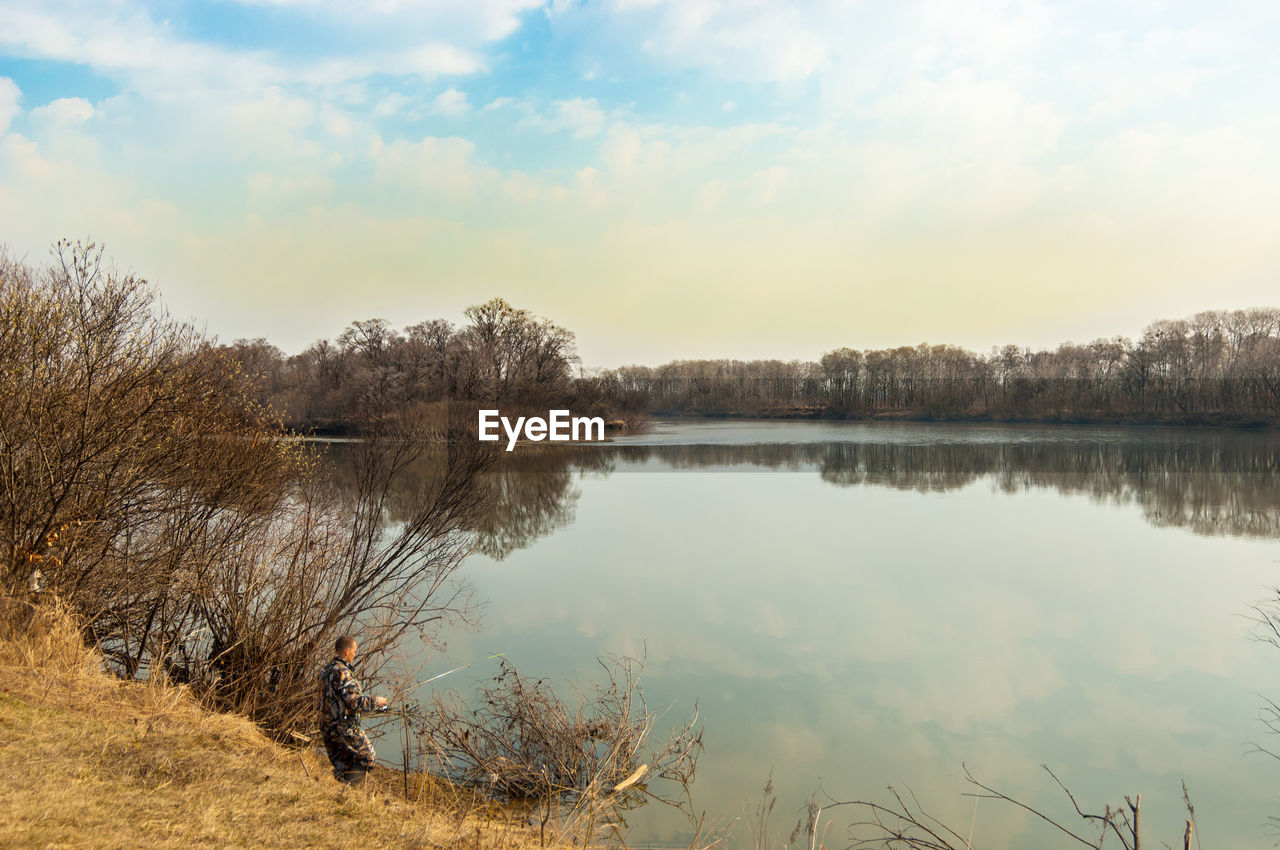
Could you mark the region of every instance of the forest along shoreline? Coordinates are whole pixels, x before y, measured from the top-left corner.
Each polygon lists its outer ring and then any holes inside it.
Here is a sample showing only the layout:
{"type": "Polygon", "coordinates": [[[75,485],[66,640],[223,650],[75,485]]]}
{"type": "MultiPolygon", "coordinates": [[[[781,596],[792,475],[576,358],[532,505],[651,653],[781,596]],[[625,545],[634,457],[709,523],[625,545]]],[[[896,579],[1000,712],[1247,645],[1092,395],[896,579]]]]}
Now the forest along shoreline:
{"type": "Polygon", "coordinates": [[[434,318],[397,329],[385,319],[356,320],[333,339],[320,339],[300,353],[288,355],[265,339],[241,340],[216,348],[250,377],[257,401],[278,412],[288,428],[331,436],[357,433],[389,410],[447,401],[540,415],[557,408],[634,426],[648,417],[768,418],[1145,425],[1280,426],[1280,308],[1203,312],[1187,319],[1154,321],[1136,341],[1116,336],[1042,351],[1007,344],[982,355],[953,345],[923,344],[876,350],[841,347],[811,361],[713,359],[677,360],[655,367],[639,365],[584,369],[572,331],[497,298],[466,309],[464,325],[434,318]]]}
{"type": "Polygon", "coordinates": [[[882,412],[866,414],[835,411],[824,408],[764,408],[753,411],[702,412],[654,411],[649,415],[655,420],[778,420],[842,422],[906,422],[952,424],[985,423],[1016,425],[1110,425],[1135,428],[1154,427],[1226,428],[1248,430],[1280,429],[1280,422],[1267,419],[1215,414],[1114,417],[1100,416],[1069,416],[1058,414],[1041,417],[1005,417],[981,415],[935,414],[924,412],[882,412]]]}

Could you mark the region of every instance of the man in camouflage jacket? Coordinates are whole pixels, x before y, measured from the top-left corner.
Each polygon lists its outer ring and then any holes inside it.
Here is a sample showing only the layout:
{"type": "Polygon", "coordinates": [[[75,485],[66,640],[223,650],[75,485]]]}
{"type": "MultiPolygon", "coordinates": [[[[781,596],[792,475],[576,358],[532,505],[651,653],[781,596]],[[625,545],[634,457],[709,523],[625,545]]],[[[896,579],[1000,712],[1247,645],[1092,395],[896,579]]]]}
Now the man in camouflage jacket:
{"type": "Polygon", "coordinates": [[[351,635],[343,635],[335,644],[336,656],[323,667],[320,677],[319,723],[325,746],[337,779],[350,784],[359,783],[376,758],[373,746],[361,728],[361,712],[382,709],[388,704],[386,698],[363,696],[360,683],[351,665],[356,655],[357,642],[351,635]]]}

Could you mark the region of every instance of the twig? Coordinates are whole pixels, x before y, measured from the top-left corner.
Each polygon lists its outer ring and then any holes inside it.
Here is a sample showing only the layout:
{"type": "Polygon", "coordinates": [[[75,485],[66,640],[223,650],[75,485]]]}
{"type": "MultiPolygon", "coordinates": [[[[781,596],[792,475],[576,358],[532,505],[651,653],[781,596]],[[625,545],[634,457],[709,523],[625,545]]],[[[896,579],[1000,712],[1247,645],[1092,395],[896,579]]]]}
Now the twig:
{"type": "MultiPolygon", "coordinates": [[[[1040,818],[1062,832],[1088,847],[1097,848],[1099,842],[1091,842],[1083,838],[1039,811],[990,787],[983,784],[974,778],[966,766],[961,764],[967,781],[996,797],[1019,807],[1040,818]]],[[[1081,811],[1074,798],[1047,766],[1041,765],[1063,789],[1072,801],[1078,813],[1084,818],[1099,818],[1095,815],[1089,815],[1081,811]]]]}

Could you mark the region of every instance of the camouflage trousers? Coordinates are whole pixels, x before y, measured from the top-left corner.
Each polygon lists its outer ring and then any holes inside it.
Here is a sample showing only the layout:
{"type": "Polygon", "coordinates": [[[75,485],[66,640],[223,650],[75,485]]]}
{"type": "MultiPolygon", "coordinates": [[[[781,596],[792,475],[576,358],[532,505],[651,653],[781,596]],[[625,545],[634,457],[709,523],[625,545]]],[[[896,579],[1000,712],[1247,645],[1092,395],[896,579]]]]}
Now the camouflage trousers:
{"type": "Polygon", "coordinates": [[[376,756],[373,746],[363,731],[355,727],[328,726],[321,729],[326,751],[333,767],[335,777],[342,782],[355,783],[363,780],[363,775],[374,763],[376,756]]]}

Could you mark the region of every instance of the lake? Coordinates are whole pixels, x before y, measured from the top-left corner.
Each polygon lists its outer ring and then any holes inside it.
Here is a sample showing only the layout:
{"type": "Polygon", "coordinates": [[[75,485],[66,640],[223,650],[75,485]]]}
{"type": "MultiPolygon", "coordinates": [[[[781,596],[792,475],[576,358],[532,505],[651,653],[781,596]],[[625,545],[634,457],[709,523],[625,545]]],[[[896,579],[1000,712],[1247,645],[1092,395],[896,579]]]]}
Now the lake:
{"type": "MultiPolygon", "coordinates": [[[[1280,575],[1280,433],[1105,427],[735,421],[657,422],[650,432],[540,458],[505,472],[509,523],[499,517],[481,553],[462,567],[484,605],[480,629],[449,635],[447,657],[431,657],[432,672],[501,652],[527,675],[551,677],[569,693],[573,682],[599,678],[594,658],[615,653],[647,657],[642,685],[649,705],[667,710],[659,732],[697,708],[706,734],[691,801],[743,845],[752,840],[744,824],[771,776],[777,799],[769,825],[774,841],[786,840],[809,798],[889,802],[886,786],[912,791],[928,811],[984,848],[1067,846],[1008,803],[968,796],[962,765],[983,781],[1091,835],[1040,765],[1047,764],[1090,812],[1142,793],[1143,837],[1150,846],[1181,844],[1186,781],[1204,846],[1249,849],[1274,843],[1280,807],[1280,760],[1248,752],[1251,742],[1280,749],[1258,716],[1267,697],[1280,700],[1280,650],[1256,640],[1251,606],[1269,599],[1280,575]]],[[[691,828],[676,812],[652,805],[630,816],[630,845],[680,844],[691,828]]],[[[825,846],[847,846],[848,808],[831,810],[825,846]]],[[[466,691],[491,670],[483,664],[438,683],[466,691]]]]}

